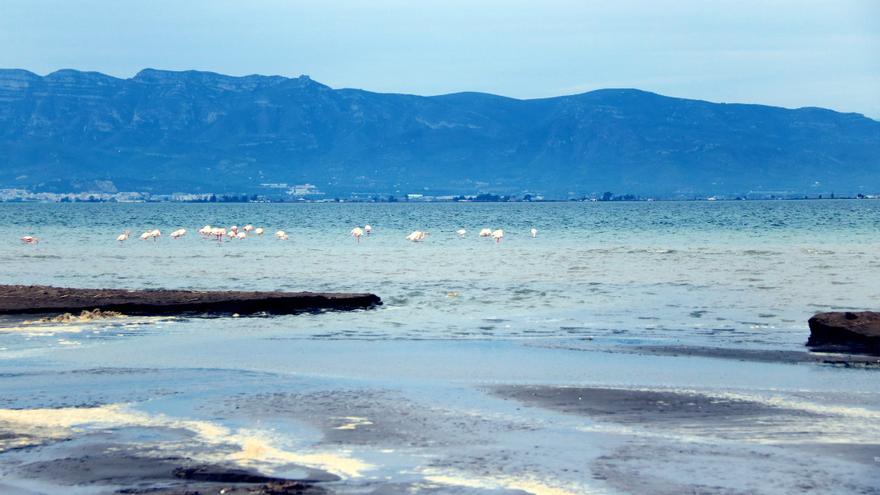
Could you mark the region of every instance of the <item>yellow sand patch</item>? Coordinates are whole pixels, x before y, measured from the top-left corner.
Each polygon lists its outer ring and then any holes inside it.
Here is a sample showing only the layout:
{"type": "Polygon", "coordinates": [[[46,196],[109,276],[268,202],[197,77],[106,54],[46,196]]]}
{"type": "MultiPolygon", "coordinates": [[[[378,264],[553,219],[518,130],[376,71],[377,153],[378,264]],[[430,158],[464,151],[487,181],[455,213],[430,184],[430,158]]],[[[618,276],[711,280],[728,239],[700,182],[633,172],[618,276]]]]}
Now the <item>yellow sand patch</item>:
{"type": "Polygon", "coordinates": [[[234,430],[206,421],[173,419],[162,415],[151,415],[131,410],[123,405],[116,404],[97,407],[46,409],[0,409],[0,423],[9,423],[19,432],[27,431],[44,436],[51,434],[54,439],[61,436],[63,432],[90,425],[157,427],[183,429],[193,432],[202,442],[212,445],[235,445],[239,450],[227,456],[228,460],[249,466],[294,463],[325,470],[342,476],[359,477],[363,471],[371,469],[371,465],[351,457],[348,452],[338,453],[325,452],[304,454],[291,452],[274,447],[265,432],[250,430],[234,430]]]}
{"type": "Polygon", "coordinates": [[[120,315],[104,318],[88,318],[80,320],[75,315],[73,320],[63,322],[54,318],[50,318],[23,322],[16,326],[0,326],[0,333],[20,333],[35,336],[50,336],[60,333],[80,333],[86,331],[93,331],[110,328],[108,325],[129,327],[166,321],[176,319],[172,317],[131,317],[120,315]],[[104,322],[108,326],[101,326],[104,322]]]}
{"type": "Polygon", "coordinates": [[[51,323],[80,323],[113,318],[120,318],[126,316],[121,313],[112,311],[103,311],[99,309],[90,310],[83,310],[78,316],[71,313],[66,313],[53,317],[41,318],[37,320],[23,322],[24,325],[42,324],[51,323]]]}
{"type": "Polygon", "coordinates": [[[374,423],[367,418],[351,416],[339,418],[348,421],[341,425],[334,428],[334,429],[339,430],[354,430],[360,426],[366,426],[371,425],[374,423]]]}
{"type": "Polygon", "coordinates": [[[277,464],[291,463],[320,468],[345,477],[360,477],[362,472],[371,469],[371,465],[349,456],[347,452],[342,454],[334,453],[318,453],[304,454],[285,451],[272,446],[269,442],[258,434],[250,435],[235,435],[235,439],[242,447],[241,451],[231,455],[230,459],[242,465],[251,466],[256,466],[264,463],[277,464]]]}
{"type": "Polygon", "coordinates": [[[536,495],[582,495],[586,493],[582,489],[564,488],[547,484],[532,477],[511,477],[495,476],[483,478],[474,478],[460,475],[442,474],[429,474],[424,477],[428,481],[439,484],[479,489],[498,489],[521,490],[536,495]]]}

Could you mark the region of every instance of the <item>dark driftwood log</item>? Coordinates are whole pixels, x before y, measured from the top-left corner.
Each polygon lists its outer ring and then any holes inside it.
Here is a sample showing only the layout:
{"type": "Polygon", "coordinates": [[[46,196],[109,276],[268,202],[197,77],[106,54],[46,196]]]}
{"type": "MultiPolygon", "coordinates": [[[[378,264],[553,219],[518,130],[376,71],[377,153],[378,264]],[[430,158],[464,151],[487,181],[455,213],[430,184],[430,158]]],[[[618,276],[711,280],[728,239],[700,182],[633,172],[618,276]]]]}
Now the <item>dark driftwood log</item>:
{"type": "Polygon", "coordinates": [[[83,289],[42,286],[0,285],[0,314],[75,313],[88,310],[116,311],[129,315],[151,316],[157,315],[198,314],[216,315],[237,313],[243,315],[262,313],[271,314],[291,314],[324,310],[349,310],[370,308],[381,304],[381,299],[374,294],[364,293],[261,292],[239,291],[134,290],[114,289],[83,289]]]}
{"type": "Polygon", "coordinates": [[[844,351],[861,353],[880,354],[880,312],[830,312],[817,314],[808,320],[811,333],[807,345],[816,350],[844,351]]]}

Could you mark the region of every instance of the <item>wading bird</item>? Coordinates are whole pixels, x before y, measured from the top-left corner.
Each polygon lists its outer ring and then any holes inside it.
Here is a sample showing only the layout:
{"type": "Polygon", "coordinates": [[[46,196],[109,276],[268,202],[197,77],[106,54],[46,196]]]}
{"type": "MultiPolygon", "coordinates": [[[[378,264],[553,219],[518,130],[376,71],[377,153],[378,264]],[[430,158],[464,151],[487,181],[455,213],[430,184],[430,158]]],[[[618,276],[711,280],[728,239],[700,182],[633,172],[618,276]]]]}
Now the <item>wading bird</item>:
{"type": "Polygon", "coordinates": [[[359,227],[356,227],[351,230],[351,235],[356,239],[358,243],[361,237],[364,233],[363,229],[359,227]]]}
{"type": "Polygon", "coordinates": [[[538,232],[536,228],[531,228],[530,233],[532,238],[536,238],[538,232]]]}
{"type": "Polygon", "coordinates": [[[264,232],[264,229],[260,227],[259,227],[255,229],[254,232],[257,236],[262,236],[264,232]]]}
{"type": "Polygon", "coordinates": [[[492,230],[488,228],[484,228],[480,230],[479,235],[481,237],[491,237],[492,235],[492,230]]]}
{"type": "Polygon", "coordinates": [[[504,236],[504,233],[502,229],[497,229],[491,233],[492,238],[495,239],[496,243],[500,243],[504,236]]]}
{"type": "Polygon", "coordinates": [[[130,231],[126,230],[116,238],[117,241],[121,243],[129,239],[130,231]]]}
{"type": "Polygon", "coordinates": [[[465,236],[467,232],[465,229],[460,229],[456,231],[457,235],[462,238],[465,237],[465,236]]]}
{"type": "Polygon", "coordinates": [[[421,242],[426,237],[427,233],[422,231],[414,231],[407,236],[406,235],[406,239],[412,242],[421,242]]]}
{"type": "Polygon", "coordinates": [[[31,245],[39,243],[39,241],[36,237],[30,236],[24,236],[20,238],[20,239],[22,243],[31,245]]]}
{"type": "Polygon", "coordinates": [[[176,230],[171,233],[170,236],[173,239],[177,239],[186,235],[186,229],[181,228],[181,229],[176,230]]]}
{"type": "Polygon", "coordinates": [[[275,234],[275,237],[280,240],[286,240],[288,239],[288,235],[282,230],[278,230],[275,234]]]}
{"type": "Polygon", "coordinates": [[[368,224],[364,226],[364,231],[366,235],[370,235],[372,232],[372,227],[368,224]]]}

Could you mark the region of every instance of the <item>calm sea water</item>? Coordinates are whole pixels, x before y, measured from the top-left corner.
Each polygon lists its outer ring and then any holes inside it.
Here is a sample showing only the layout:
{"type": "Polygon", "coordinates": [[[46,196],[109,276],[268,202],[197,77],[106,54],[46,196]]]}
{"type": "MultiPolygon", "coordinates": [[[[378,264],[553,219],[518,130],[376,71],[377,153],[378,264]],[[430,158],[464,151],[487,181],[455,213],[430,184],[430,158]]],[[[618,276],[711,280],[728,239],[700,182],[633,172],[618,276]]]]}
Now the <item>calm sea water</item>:
{"type": "Polygon", "coordinates": [[[377,293],[386,302],[381,309],[352,317],[344,314],[252,321],[249,326],[280,327],[311,338],[412,339],[594,337],[616,341],[800,348],[806,337],[806,318],[819,310],[876,308],[880,289],[880,201],[839,201],[489,204],[0,204],[0,230],[6,234],[0,253],[5,283],[92,287],[352,291],[377,293]],[[227,226],[248,224],[264,227],[270,236],[220,243],[200,239],[195,230],[206,224],[227,226]],[[476,235],[481,227],[505,229],[505,239],[500,245],[476,235]],[[353,226],[371,224],[375,233],[358,243],[348,235],[353,226]],[[431,233],[423,244],[407,243],[404,235],[417,228],[431,233]],[[140,242],[138,233],[157,227],[165,234],[158,242],[140,242]],[[17,239],[26,233],[41,238],[37,246],[21,245],[17,239]],[[171,240],[166,235],[181,226],[189,231],[185,239],[171,240]],[[125,229],[132,230],[132,239],[121,245],[114,238],[125,229]],[[271,234],[281,228],[289,233],[290,241],[277,241],[271,234]],[[454,234],[461,227],[469,231],[463,240],[454,234]],[[538,238],[528,236],[531,227],[538,229],[538,238]]]}
{"type": "Polygon", "coordinates": [[[123,318],[76,324],[23,325],[20,318],[0,318],[0,493],[111,493],[115,489],[105,476],[88,482],[78,467],[65,475],[63,460],[91,454],[86,462],[98,467],[98,456],[181,456],[202,461],[235,463],[284,476],[300,476],[302,464],[339,474],[338,493],[514,493],[702,493],[874,493],[880,479],[876,466],[880,391],[874,369],[638,353],[641,344],[801,351],[808,335],[807,318],[820,310],[878,308],[880,299],[880,201],[829,201],[498,204],[0,204],[0,260],[4,282],[82,287],[290,290],[375,292],[385,303],[375,310],[258,318],[123,318]],[[646,402],[645,416],[633,423],[560,413],[499,398],[490,391],[495,384],[605,387],[707,394],[715,400],[747,399],[755,410],[740,418],[706,414],[678,424],[646,402]],[[195,231],[203,225],[247,225],[263,226],[269,235],[219,243],[199,238],[195,231]],[[67,440],[29,449],[8,448],[18,435],[28,443],[52,434],[67,440]],[[348,233],[356,225],[372,224],[375,233],[357,243],[348,233]],[[502,243],[476,236],[480,228],[504,228],[502,243]],[[158,227],[165,235],[155,243],[136,239],[141,231],[158,227]],[[416,228],[430,233],[423,243],[410,243],[403,238],[416,228]],[[188,228],[188,236],[174,241],[166,236],[174,229],[188,228]],[[38,245],[20,244],[22,234],[40,237],[38,245]],[[114,239],[127,228],[133,239],[121,244],[114,239]],[[270,235],[280,228],[290,233],[286,242],[270,235]]]}

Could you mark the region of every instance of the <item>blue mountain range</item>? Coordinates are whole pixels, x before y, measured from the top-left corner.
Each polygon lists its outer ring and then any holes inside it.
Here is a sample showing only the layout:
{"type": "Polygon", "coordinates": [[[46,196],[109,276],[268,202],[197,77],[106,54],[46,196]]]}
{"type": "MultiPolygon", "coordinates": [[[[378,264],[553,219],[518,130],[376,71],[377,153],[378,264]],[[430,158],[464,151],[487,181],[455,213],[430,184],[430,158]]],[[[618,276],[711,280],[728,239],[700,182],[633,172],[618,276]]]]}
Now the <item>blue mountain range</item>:
{"type": "Polygon", "coordinates": [[[480,93],[460,93],[437,96],[377,93],[356,89],[334,89],[306,77],[254,76],[237,77],[198,71],[175,72],[147,69],[126,80],[94,72],[62,70],[44,76],[13,69],[0,71],[0,187],[48,191],[103,190],[169,192],[262,193],[269,184],[313,184],[329,194],[540,194],[553,198],[609,192],[649,195],[740,194],[750,191],[784,191],[809,194],[833,191],[843,194],[880,192],[880,123],[862,115],[817,108],[790,109],[750,104],[726,104],[669,97],[633,89],[606,89],[570,96],[523,100],[480,93]]]}

